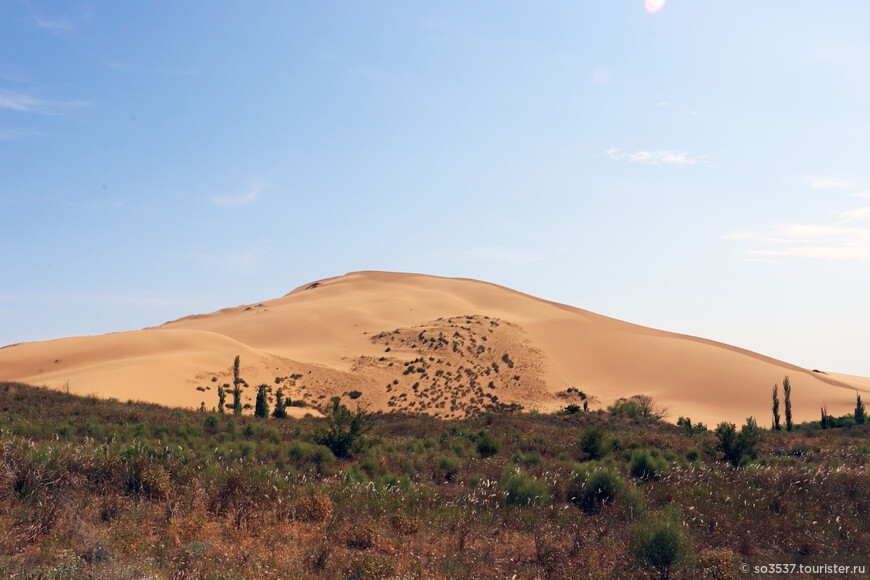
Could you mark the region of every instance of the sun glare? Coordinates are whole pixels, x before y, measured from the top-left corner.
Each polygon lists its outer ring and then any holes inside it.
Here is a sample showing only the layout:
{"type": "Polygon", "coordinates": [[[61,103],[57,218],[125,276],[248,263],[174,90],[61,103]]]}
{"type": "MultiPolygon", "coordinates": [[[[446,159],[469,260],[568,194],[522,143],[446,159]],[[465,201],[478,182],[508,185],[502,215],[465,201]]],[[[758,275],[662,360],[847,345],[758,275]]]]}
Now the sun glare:
{"type": "Polygon", "coordinates": [[[656,13],[661,10],[666,2],[666,0],[645,0],[644,4],[646,11],[652,14],[656,13]]]}

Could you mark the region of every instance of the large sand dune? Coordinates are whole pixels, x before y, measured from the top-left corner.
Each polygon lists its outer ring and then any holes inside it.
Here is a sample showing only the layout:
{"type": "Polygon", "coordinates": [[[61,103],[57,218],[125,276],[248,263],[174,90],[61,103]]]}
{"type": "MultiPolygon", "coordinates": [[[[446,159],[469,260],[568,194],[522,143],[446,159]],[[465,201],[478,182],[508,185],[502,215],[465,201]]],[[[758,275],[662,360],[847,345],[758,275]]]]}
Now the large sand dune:
{"type": "Polygon", "coordinates": [[[178,406],[212,408],[217,402],[217,386],[231,382],[233,357],[240,355],[246,402],[252,402],[256,384],[280,385],[291,397],[316,405],[329,396],[360,391],[359,401],[372,409],[418,411],[453,418],[485,408],[514,404],[549,412],[580,399],[574,388],[589,396],[594,409],[620,398],[644,393],[669,410],[672,421],[681,414],[711,424],[724,420],[740,423],[754,415],[762,425],[769,424],[771,388],[788,374],[793,386],[792,397],[795,421],[816,419],[823,404],[833,416],[852,411],[856,392],[870,393],[870,379],[816,372],[721,343],[642,327],[474,280],[379,272],[358,272],[305,285],[278,299],[179,319],[154,328],[108,335],[19,344],[0,349],[0,378],[67,389],[75,393],[149,401],[178,406]]]}

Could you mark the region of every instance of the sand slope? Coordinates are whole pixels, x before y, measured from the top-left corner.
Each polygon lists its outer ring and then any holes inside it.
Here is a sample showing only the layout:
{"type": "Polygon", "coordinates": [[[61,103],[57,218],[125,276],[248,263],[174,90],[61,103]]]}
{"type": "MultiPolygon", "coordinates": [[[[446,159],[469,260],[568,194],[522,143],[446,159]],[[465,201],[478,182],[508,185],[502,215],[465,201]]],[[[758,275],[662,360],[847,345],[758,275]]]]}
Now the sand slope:
{"type": "Polygon", "coordinates": [[[357,272],[303,286],[278,299],[179,319],[155,328],[115,334],[21,344],[0,349],[0,380],[14,380],[63,388],[68,381],[71,392],[194,407],[217,404],[216,386],[230,382],[233,357],[240,354],[247,402],[253,402],[254,386],[262,382],[314,405],[333,395],[360,391],[358,401],[374,409],[421,411],[452,418],[493,406],[515,404],[547,411],[574,401],[564,392],[572,386],[592,398],[592,408],[612,403],[616,398],[645,393],[670,410],[672,421],[682,414],[713,425],[724,419],[738,423],[754,415],[763,426],[769,424],[771,386],[790,375],[795,421],[815,419],[823,403],[834,416],[852,411],[856,392],[870,393],[870,379],[815,372],[728,345],[637,326],[479,281],[397,273],[357,272]]]}

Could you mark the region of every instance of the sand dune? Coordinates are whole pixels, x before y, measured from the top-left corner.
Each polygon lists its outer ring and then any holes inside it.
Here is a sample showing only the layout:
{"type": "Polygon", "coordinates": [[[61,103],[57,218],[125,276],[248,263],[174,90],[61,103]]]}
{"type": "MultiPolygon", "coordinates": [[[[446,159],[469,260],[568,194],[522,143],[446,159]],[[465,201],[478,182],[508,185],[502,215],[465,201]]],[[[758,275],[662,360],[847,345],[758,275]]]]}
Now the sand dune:
{"type": "Polygon", "coordinates": [[[358,401],[374,409],[418,411],[454,418],[489,407],[514,404],[549,412],[565,405],[568,387],[584,392],[596,409],[618,398],[647,393],[669,410],[672,421],[682,414],[713,425],[724,419],[739,423],[754,415],[762,425],[769,424],[770,388],[790,375],[795,420],[815,419],[823,403],[834,416],[852,411],[856,392],[870,393],[870,379],[813,371],[721,343],[642,327],[479,281],[397,273],[358,272],[305,285],[280,298],[171,321],[159,327],[123,333],[21,344],[0,349],[0,378],[64,388],[67,383],[71,392],[191,407],[215,406],[217,386],[231,381],[231,363],[237,353],[242,359],[242,376],[248,384],[245,402],[252,402],[254,386],[264,382],[314,406],[330,396],[359,391],[358,401]]]}

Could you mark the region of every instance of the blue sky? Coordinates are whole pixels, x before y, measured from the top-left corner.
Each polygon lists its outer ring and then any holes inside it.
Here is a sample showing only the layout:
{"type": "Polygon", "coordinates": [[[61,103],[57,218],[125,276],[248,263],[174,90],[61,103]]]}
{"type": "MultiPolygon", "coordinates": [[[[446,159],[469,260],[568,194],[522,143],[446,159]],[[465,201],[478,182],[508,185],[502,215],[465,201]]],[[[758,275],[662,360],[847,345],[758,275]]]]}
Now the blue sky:
{"type": "Polygon", "coordinates": [[[863,1],[668,1],[654,13],[642,1],[504,2],[141,2],[8,0],[0,8],[0,344],[141,328],[193,313],[277,297],[306,282],[355,270],[378,269],[478,278],[632,322],[732,343],[804,366],[870,376],[870,106],[870,5],[863,1]]]}

